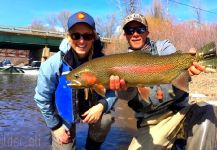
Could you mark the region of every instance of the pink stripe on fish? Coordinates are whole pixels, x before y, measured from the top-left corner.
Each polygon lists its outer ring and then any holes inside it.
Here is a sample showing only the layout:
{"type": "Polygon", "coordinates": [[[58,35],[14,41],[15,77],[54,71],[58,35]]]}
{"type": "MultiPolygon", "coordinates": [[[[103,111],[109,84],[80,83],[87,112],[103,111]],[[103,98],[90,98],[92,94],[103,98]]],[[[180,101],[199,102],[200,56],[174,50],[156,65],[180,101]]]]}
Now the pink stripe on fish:
{"type": "Polygon", "coordinates": [[[143,65],[137,66],[139,65],[135,66],[126,66],[116,67],[112,67],[112,70],[117,72],[132,73],[136,73],[140,74],[147,73],[159,73],[167,71],[175,67],[175,65],[171,64],[167,64],[165,65],[143,65]]]}

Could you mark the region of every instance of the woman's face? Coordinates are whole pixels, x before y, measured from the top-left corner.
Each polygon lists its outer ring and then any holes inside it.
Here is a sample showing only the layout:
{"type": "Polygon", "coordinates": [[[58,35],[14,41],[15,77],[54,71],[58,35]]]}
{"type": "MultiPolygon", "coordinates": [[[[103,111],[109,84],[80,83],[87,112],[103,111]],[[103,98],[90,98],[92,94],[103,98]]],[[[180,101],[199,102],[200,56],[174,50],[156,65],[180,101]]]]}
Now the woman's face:
{"type": "Polygon", "coordinates": [[[67,32],[67,34],[66,35],[68,40],[70,41],[72,49],[76,52],[79,58],[84,58],[88,56],[89,52],[91,49],[93,45],[94,38],[95,38],[93,29],[86,24],[84,23],[79,23],[75,25],[67,32]]]}

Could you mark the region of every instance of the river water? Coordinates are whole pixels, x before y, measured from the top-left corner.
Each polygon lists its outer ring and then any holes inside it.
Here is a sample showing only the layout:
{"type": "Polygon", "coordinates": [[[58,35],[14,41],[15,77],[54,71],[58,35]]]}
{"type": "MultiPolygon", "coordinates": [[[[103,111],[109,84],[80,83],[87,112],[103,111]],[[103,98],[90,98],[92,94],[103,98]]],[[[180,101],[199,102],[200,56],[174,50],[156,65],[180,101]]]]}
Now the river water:
{"type": "MultiPolygon", "coordinates": [[[[46,126],[43,119],[41,114],[38,109],[33,99],[34,95],[34,89],[36,85],[37,75],[22,75],[0,74],[0,150],[50,150],[50,135],[49,130],[46,126]]],[[[126,102],[119,100],[116,105],[115,111],[113,114],[115,117],[115,123],[113,123],[111,130],[105,142],[102,146],[102,150],[125,150],[130,141],[135,130],[135,121],[132,113],[127,107],[126,102]]],[[[77,138],[76,136],[78,150],[82,150],[84,146],[87,133],[87,125],[83,124],[78,124],[77,127],[77,138]]]]}

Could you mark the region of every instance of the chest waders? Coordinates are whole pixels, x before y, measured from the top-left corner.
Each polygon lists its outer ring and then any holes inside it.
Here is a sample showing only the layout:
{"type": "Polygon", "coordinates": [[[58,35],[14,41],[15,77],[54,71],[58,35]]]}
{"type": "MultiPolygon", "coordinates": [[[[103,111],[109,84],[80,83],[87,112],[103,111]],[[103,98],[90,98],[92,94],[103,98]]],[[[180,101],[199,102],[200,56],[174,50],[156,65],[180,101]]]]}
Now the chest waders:
{"type": "MultiPolygon", "coordinates": [[[[66,126],[70,128],[72,124],[76,122],[75,111],[76,113],[75,101],[73,98],[75,94],[75,90],[67,85],[67,84],[71,83],[67,80],[65,75],[60,75],[59,78],[59,83],[56,90],[55,95],[55,102],[56,108],[58,112],[59,115],[63,121],[66,126]]],[[[70,67],[64,63],[63,62],[60,72],[62,72],[71,71],[70,67]]]]}

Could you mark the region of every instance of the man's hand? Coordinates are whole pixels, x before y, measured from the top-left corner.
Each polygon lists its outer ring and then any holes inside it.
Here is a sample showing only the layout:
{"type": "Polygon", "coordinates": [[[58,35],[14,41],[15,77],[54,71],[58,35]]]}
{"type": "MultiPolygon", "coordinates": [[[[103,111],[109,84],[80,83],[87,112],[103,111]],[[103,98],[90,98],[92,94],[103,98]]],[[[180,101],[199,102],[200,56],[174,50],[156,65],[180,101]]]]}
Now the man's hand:
{"type": "MultiPolygon", "coordinates": [[[[113,74],[110,78],[109,86],[111,90],[124,91],[128,90],[127,89],[127,85],[124,79],[120,79],[119,76],[114,76],[113,74]]],[[[138,87],[138,91],[141,96],[143,100],[148,100],[148,98],[150,94],[150,88],[148,87],[138,87]]]]}
{"type": "Polygon", "coordinates": [[[85,117],[82,121],[82,123],[96,123],[100,118],[103,112],[104,108],[102,104],[100,103],[92,107],[87,111],[83,114],[81,115],[84,117],[85,117]]]}
{"type": "Polygon", "coordinates": [[[205,71],[205,68],[196,62],[193,62],[192,66],[191,66],[188,68],[188,72],[190,76],[198,75],[202,72],[205,71]]]}
{"type": "Polygon", "coordinates": [[[66,144],[70,142],[71,140],[70,132],[65,129],[63,125],[61,127],[53,131],[52,132],[58,143],[62,145],[62,144],[66,144]]]}
{"type": "Polygon", "coordinates": [[[116,90],[127,90],[127,85],[124,79],[120,79],[119,76],[115,76],[114,75],[110,76],[109,89],[110,87],[110,89],[115,91],[116,90]]]}
{"type": "MultiPolygon", "coordinates": [[[[205,68],[200,65],[199,63],[195,62],[193,62],[192,67],[191,65],[188,69],[188,72],[190,76],[197,75],[198,75],[202,72],[205,71],[205,68]]],[[[195,48],[191,48],[189,51],[189,53],[191,53],[193,55],[197,54],[196,53],[196,49],[195,48]]]]}

